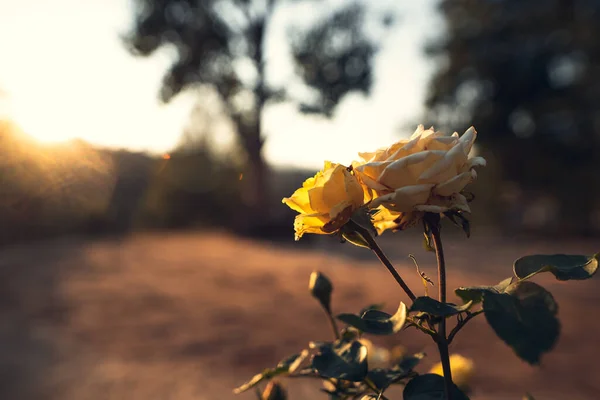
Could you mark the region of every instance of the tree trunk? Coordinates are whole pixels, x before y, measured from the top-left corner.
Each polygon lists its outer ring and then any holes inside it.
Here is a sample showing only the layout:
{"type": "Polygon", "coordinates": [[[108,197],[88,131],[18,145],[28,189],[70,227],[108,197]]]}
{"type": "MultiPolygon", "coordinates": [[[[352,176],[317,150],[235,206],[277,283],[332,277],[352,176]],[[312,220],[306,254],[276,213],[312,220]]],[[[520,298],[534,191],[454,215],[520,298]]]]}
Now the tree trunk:
{"type": "Polygon", "coordinates": [[[265,29],[272,11],[274,2],[270,0],[267,5],[266,16],[260,23],[256,23],[252,28],[250,34],[256,50],[253,55],[253,60],[257,68],[258,80],[255,90],[256,100],[253,122],[239,131],[248,157],[247,162],[248,169],[244,175],[242,189],[243,197],[246,207],[245,213],[242,217],[241,225],[244,232],[254,236],[263,235],[270,221],[270,192],[268,170],[262,151],[264,142],[262,134],[262,112],[266,103],[268,94],[266,86],[263,53],[265,29]]]}
{"type": "MultiPolygon", "coordinates": [[[[270,213],[270,206],[269,202],[270,198],[270,188],[268,182],[268,167],[263,157],[262,152],[263,142],[260,138],[259,134],[255,134],[251,140],[246,139],[246,149],[248,158],[247,163],[247,168],[242,177],[242,191],[245,208],[244,213],[241,217],[241,227],[244,233],[255,235],[260,233],[261,228],[268,224],[270,213]]],[[[257,124],[259,128],[261,124],[257,124]]]]}

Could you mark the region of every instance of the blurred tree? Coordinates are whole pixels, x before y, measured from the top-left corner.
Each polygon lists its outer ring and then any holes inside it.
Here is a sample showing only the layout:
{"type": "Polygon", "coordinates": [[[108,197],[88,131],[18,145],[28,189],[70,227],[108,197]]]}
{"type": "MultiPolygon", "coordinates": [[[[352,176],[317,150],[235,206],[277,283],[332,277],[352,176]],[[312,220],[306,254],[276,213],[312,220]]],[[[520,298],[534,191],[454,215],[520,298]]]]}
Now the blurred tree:
{"type": "MultiPolygon", "coordinates": [[[[518,183],[522,188],[546,193],[558,200],[557,227],[565,233],[590,233],[592,209],[598,204],[599,188],[596,182],[599,175],[600,125],[600,82],[597,78],[600,68],[600,2],[596,0],[556,0],[544,2],[527,2],[515,0],[442,0],[439,6],[447,22],[447,32],[428,47],[428,54],[438,57],[441,67],[432,81],[427,102],[431,122],[444,129],[474,125],[481,133],[477,140],[481,151],[492,160],[502,179],[518,183]]],[[[502,186],[496,185],[495,198],[499,197],[502,186]]]]}
{"type": "MultiPolygon", "coordinates": [[[[359,3],[351,1],[325,18],[320,18],[307,29],[298,29],[290,33],[289,42],[298,73],[306,85],[316,93],[309,102],[293,98],[288,86],[274,87],[268,83],[266,67],[270,60],[266,57],[267,41],[274,16],[279,7],[289,7],[293,0],[134,0],[135,20],[133,29],[125,41],[134,54],[148,56],[164,45],[175,49],[176,57],[164,78],[160,98],[166,103],[183,90],[201,84],[209,87],[218,93],[224,112],[233,123],[240,144],[245,153],[247,169],[244,174],[245,190],[244,199],[249,207],[245,220],[255,229],[266,216],[269,190],[262,151],[264,140],[261,113],[269,102],[294,101],[299,103],[301,110],[330,116],[335,106],[346,93],[353,90],[368,92],[371,84],[371,65],[376,46],[362,30],[364,11],[359,3]]],[[[320,2],[307,1],[315,6],[320,2]]]]}

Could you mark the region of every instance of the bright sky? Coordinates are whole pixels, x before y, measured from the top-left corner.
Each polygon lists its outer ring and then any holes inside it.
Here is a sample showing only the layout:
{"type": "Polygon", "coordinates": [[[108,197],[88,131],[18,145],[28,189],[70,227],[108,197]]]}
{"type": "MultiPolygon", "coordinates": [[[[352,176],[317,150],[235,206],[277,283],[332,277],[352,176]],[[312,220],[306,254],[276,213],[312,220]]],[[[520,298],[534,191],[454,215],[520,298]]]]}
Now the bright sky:
{"type": "MultiPolygon", "coordinates": [[[[183,128],[187,122],[194,96],[183,93],[167,105],[161,105],[157,99],[163,73],[169,64],[169,54],[163,51],[149,58],[139,58],[129,55],[118,37],[129,28],[132,14],[128,0],[28,0],[24,1],[0,1],[0,90],[8,99],[9,114],[29,134],[43,141],[61,141],[78,137],[95,144],[161,153],[168,151],[178,142],[183,128]]],[[[366,151],[389,144],[403,135],[409,135],[415,127],[407,128],[406,123],[418,122],[428,79],[432,70],[431,62],[421,56],[424,39],[438,33],[439,18],[434,11],[435,0],[408,1],[378,0],[378,4],[400,4],[401,23],[388,35],[376,64],[376,79],[372,97],[350,96],[343,101],[332,120],[300,115],[291,104],[273,107],[265,111],[266,157],[273,165],[321,168],[324,159],[347,164],[355,158],[358,151],[366,151]]],[[[284,35],[286,14],[282,15],[273,29],[274,35],[284,35]]]]}

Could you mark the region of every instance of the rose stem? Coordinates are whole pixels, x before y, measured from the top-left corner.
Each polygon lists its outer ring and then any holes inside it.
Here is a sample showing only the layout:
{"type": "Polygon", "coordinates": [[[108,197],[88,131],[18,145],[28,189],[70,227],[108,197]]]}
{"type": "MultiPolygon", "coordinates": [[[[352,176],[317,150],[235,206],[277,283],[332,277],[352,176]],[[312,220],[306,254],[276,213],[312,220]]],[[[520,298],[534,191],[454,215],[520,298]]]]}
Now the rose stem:
{"type": "Polygon", "coordinates": [[[365,228],[359,227],[360,229],[359,233],[363,236],[370,248],[376,255],[381,262],[388,270],[392,275],[411,300],[413,301],[417,298],[398,273],[387,257],[371,235],[365,228]]]}
{"type": "MultiPolygon", "coordinates": [[[[439,299],[441,303],[446,303],[446,278],[445,261],[441,237],[439,217],[427,222],[430,228],[438,265],[439,299]]],[[[446,320],[443,316],[439,324],[439,334],[437,342],[441,360],[444,378],[446,399],[451,400],[452,377],[449,357],[448,340],[446,336],[446,320]]]]}

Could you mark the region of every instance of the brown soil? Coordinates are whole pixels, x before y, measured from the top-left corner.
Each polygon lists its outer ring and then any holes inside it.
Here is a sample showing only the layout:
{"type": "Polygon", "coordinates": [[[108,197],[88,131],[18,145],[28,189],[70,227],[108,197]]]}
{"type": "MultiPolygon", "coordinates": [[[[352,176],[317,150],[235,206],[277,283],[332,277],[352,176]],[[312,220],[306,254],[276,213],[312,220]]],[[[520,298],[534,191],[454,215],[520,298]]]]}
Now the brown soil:
{"type": "MultiPolygon", "coordinates": [[[[171,235],[142,235],[127,239],[95,241],[67,239],[5,249],[0,252],[0,399],[145,399],[253,399],[253,393],[233,396],[232,388],[287,355],[305,348],[309,340],[329,340],[330,331],[321,310],[307,292],[308,276],[316,268],[328,274],[335,284],[333,300],[336,312],[355,312],[367,304],[384,302],[391,312],[404,297],[388,274],[366,250],[320,241],[321,245],[291,247],[236,239],[228,235],[175,234],[171,235]]],[[[505,344],[495,337],[482,316],[474,320],[453,343],[451,351],[470,357],[476,362],[473,399],[519,399],[528,390],[538,399],[600,399],[600,381],[596,379],[599,351],[600,319],[596,319],[600,290],[598,279],[581,282],[560,283],[547,276],[535,279],[553,293],[558,302],[563,334],[553,352],[543,357],[542,365],[534,368],[520,361],[505,344]]],[[[511,274],[511,261],[523,254],[535,252],[591,253],[599,250],[599,243],[579,241],[557,243],[508,240],[488,236],[477,239],[450,238],[445,244],[450,271],[449,286],[496,283],[511,274]]],[[[434,256],[421,250],[418,236],[394,237],[383,240],[383,245],[415,291],[422,291],[411,261],[406,258],[409,248],[418,247],[416,254],[422,269],[434,278],[434,256]]],[[[412,329],[378,343],[386,345],[401,343],[413,351],[424,351],[429,354],[420,369],[425,370],[437,361],[435,348],[425,337],[412,329]]],[[[317,382],[289,382],[292,400],[320,398],[317,382]]]]}

